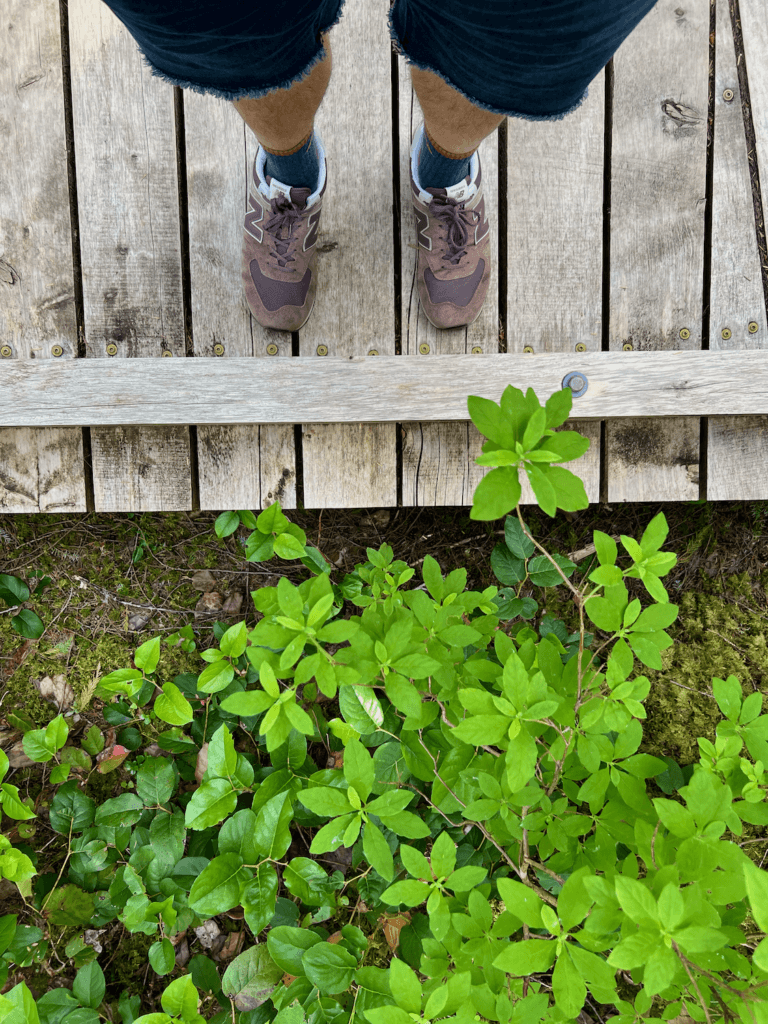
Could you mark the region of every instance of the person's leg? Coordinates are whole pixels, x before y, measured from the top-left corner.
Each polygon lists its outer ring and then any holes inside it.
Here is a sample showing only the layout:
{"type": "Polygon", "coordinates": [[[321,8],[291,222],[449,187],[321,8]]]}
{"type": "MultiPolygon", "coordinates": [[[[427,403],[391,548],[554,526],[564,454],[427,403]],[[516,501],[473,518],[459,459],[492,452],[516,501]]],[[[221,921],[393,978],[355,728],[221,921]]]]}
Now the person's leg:
{"type": "Polygon", "coordinates": [[[474,153],[485,138],[498,128],[506,116],[493,113],[473,104],[434,73],[411,65],[410,69],[413,88],[416,93],[424,116],[425,132],[431,145],[443,156],[454,160],[467,159],[474,153]]]}
{"type": "Polygon", "coordinates": [[[328,56],[315,65],[307,76],[287,89],[280,89],[261,97],[247,97],[233,101],[235,108],[263,147],[272,154],[284,156],[297,152],[305,145],[313,132],[314,120],[330,81],[332,69],[332,59],[329,32],[321,36],[328,56]]]}

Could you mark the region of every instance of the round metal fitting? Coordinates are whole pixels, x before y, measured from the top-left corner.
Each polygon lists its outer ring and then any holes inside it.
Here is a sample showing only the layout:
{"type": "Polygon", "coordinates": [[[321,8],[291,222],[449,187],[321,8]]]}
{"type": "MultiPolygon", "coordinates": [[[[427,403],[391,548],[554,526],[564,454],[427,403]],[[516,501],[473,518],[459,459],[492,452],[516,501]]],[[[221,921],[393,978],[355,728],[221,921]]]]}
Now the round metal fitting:
{"type": "Polygon", "coordinates": [[[117,345],[113,343],[109,343],[106,347],[106,351],[108,355],[113,356],[117,354],[117,345]]]}
{"type": "Polygon", "coordinates": [[[161,353],[162,357],[172,357],[172,352],[168,349],[163,349],[161,353]]]}
{"type": "Polygon", "coordinates": [[[225,350],[223,344],[219,343],[216,343],[213,348],[215,356],[223,356],[225,350]]]}
{"type": "Polygon", "coordinates": [[[687,328],[682,328],[679,333],[679,337],[683,339],[688,339],[690,336],[690,330],[687,328]]]}
{"type": "Polygon", "coordinates": [[[429,354],[430,350],[429,344],[423,341],[419,346],[419,353],[423,355],[429,354]]]}
{"type": "Polygon", "coordinates": [[[634,347],[632,343],[625,343],[622,347],[623,351],[633,351],[634,347]]]}
{"type": "Polygon", "coordinates": [[[482,354],[483,350],[481,346],[473,346],[471,350],[472,354],[482,354]]]}
{"type": "Polygon", "coordinates": [[[727,327],[722,329],[721,334],[722,338],[726,340],[730,339],[731,335],[731,330],[727,327]]]}
{"type": "Polygon", "coordinates": [[[267,354],[271,356],[277,355],[278,351],[278,346],[274,343],[269,343],[266,348],[267,354]]]}
{"type": "Polygon", "coordinates": [[[748,324],[748,331],[751,333],[756,333],[759,328],[757,322],[753,321],[748,324]]]}
{"type": "Polygon", "coordinates": [[[322,344],[317,346],[316,353],[319,356],[327,356],[328,352],[328,347],[322,344]]]}
{"type": "Polygon", "coordinates": [[[4,358],[8,358],[12,356],[12,351],[11,346],[5,345],[0,348],[0,356],[4,358]]]}
{"type": "Polygon", "coordinates": [[[523,349],[524,354],[525,353],[532,354],[534,351],[532,346],[528,345],[525,345],[523,349]]]}
{"type": "Polygon", "coordinates": [[[723,99],[727,102],[731,102],[734,98],[734,90],[730,89],[731,88],[726,88],[723,93],[723,99]]]}
{"type": "Polygon", "coordinates": [[[562,388],[570,387],[574,398],[580,397],[585,394],[588,388],[588,379],[584,373],[578,372],[570,372],[564,377],[562,383],[562,388]]]}
{"type": "Polygon", "coordinates": [[[368,355],[371,356],[378,356],[379,354],[378,350],[376,349],[372,349],[368,351],[368,355]]]}
{"type": "Polygon", "coordinates": [[[586,345],[583,343],[577,343],[575,347],[576,351],[579,352],[585,352],[586,350],[586,345]]]}
{"type": "Polygon", "coordinates": [[[51,350],[51,354],[55,357],[60,357],[63,353],[63,349],[59,344],[52,346],[51,350]]]}

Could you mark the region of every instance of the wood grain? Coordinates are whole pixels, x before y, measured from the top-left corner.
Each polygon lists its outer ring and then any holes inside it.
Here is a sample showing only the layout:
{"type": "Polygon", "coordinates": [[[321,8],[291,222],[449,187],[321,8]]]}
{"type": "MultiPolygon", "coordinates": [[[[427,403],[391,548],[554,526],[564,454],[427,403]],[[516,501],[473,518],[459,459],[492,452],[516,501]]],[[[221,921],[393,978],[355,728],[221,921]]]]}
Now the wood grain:
{"type": "MultiPolygon", "coordinates": [[[[709,0],[660,0],[614,55],[614,96],[612,128],[609,347],[619,353],[626,344],[645,351],[664,349],[696,350],[701,348],[706,172],[706,136],[708,81],[709,0]]],[[[625,421],[606,424],[606,451],[609,501],[691,500],[699,497],[699,421],[676,422],[625,421]]]]}
{"type": "Polygon", "coordinates": [[[746,67],[749,78],[749,85],[751,110],[756,139],[754,156],[750,153],[750,159],[756,158],[760,176],[763,216],[768,220],[768,6],[764,0],[740,0],[739,5],[746,67]]]}
{"type": "MultiPolygon", "coordinates": [[[[168,351],[178,364],[185,357],[175,125],[172,86],[151,75],[127,29],[101,0],[69,0],[69,23],[74,136],[79,204],[86,347],[86,357],[107,357],[107,345],[116,344],[115,360],[160,356],[168,351]]],[[[95,426],[91,433],[95,511],[191,509],[191,480],[188,427],[143,426],[122,432],[95,426]],[[168,452],[170,467],[161,453],[168,452]]]]}
{"type": "MultiPolygon", "coordinates": [[[[333,75],[315,122],[327,154],[328,182],[318,240],[318,293],[313,313],[299,336],[301,356],[322,360],[333,357],[366,356],[373,347],[383,356],[394,354],[394,250],[392,224],[392,129],[390,59],[391,46],[386,19],[387,0],[366,0],[365,4],[349,3],[330,35],[333,52],[333,75]],[[328,356],[317,355],[320,344],[326,347],[328,356]]],[[[303,421],[303,471],[305,508],[393,506],[397,503],[395,423],[383,423],[365,428],[329,426],[326,419],[303,421]]],[[[339,395],[328,389],[320,397],[330,411],[339,407],[339,395]]]]}
{"type": "MultiPolygon", "coordinates": [[[[710,319],[710,350],[768,349],[764,296],[748,162],[747,146],[731,19],[727,0],[718,0],[717,9],[716,42],[713,197],[710,319]]],[[[707,472],[707,499],[712,500],[753,500],[765,496],[764,468],[768,460],[768,423],[763,416],[713,418],[708,421],[707,472]]]]}
{"type": "MultiPolygon", "coordinates": [[[[3,98],[0,125],[3,154],[0,172],[0,350],[0,373],[15,361],[55,359],[54,346],[61,348],[60,360],[71,360],[78,356],[67,166],[59,9],[56,0],[5,0],[0,8],[0,94],[3,98]]],[[[0,513],[86,511],[82,432],[79,427],[64,429],[10,429],[0,430],[0,513]]]]}

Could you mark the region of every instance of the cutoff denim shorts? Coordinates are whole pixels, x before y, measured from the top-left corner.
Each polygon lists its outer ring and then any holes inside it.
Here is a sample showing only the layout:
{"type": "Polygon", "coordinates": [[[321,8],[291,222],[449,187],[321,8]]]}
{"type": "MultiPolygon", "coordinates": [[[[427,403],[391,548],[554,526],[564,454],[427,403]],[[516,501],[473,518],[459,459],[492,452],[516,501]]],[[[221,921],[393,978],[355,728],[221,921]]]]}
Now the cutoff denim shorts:
{"type": "MultiPolygon", "coordinates": [[[[392,0],[387,19],[394,47],[409,65],[434,72],[472,103],[493,113],[530,120],[559,120],[578,108],[588,96],[588,86],[658,0],[392,0]]],[[[228,100],[261,96],[285,88],[306,77],[315,64],[327,56],[320,36],[341,20],[345,0],[130,0],[103,0],[130,32],[153,75],[182,88],[228,100]]],[[[377,8],[373,0],[350,0],[377,8]]]]}

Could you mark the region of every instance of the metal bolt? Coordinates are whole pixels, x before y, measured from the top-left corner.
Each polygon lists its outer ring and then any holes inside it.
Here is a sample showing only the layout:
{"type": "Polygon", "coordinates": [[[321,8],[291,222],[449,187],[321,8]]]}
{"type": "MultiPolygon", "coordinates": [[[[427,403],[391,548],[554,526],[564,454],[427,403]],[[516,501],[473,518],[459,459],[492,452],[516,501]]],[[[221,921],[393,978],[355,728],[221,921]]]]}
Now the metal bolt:
{"type": "Polygon", "coordinates": [[[271,356],[277,355],[278,351],[278,346],[274,343],[269,343],[266,348],[267,354],[271,356]]]}
{"type": "Polygon", "coordinates": [[[372,349],[368,351],[368,355],[371,356],[378,356],[379,354],[378,350],[376,349],[372,349]]]}
{"type": "Polygon", "coordinates": [[[316,353],[319,356],[326,356],[328,353],[328,347],[322,344],[317,346],[316,353]]]}
{"type": "Polygon", "coordinates": [[[163,349],[161,353],[162,357],[172,357],[172,352],[168,349],[163,349]]]}
{"type": "Polygon", "coordinates": [[[59,344],[52,346],[51,353],[54,357],[60,357],[63,353],[63,349],[59,344]]]}
{"type": "Polygon", "coordinates": [[[524,346],[523,352],[526,353],[532,354],[534,351],[532,346],[528,345],[524,346]]]}
{"type": "Polygon", "coordinates": [[[726,340],[730,339],[731,335],[731,330],[727,327],[722,329],[721,334],[722,338],[726,340]]]}
{"type": "Polygon", "coordinates": [[[429,344],[423,341],[419,346],[419,353],[424,355],[429,354],[430,350],[429,344]]]}
{"type": "Polygon", "coordinates": [[[679,333],[679,337],[683,339],[688,339],[690,336],[690,330],[687,328],[682,328],[679,333]]]}
{"type": "Polygon", "coordinates": [[[0,348],[0,355],[4,358],[8,358],[12,355],[12,351],[11,346],[5,345],[0,348]]]}
{"type": "Polygon", "coordinates": [[[113,343],[109,343],[106,347],[106,351],[108,355],[112,356],[116,355],[118,350],[117,345],[113,343]]]}
{"type": "Polygon", "coordinates": [[[585,352],[586,350],[586,345],[583,343],[577,343],[576,346],[576,351],[579,352],[585,352]]]}
{"type": "Polygon", "coordinates": [[[217,342],[214,346],[214,354],[218,356],[223,356],[225,350],[223,344],[217,342]]]}
{"type": "Polygon", "coordinates": [[[482,354],[483,350],[481,346],[473,346],[471,350],[472,354],[482,354]]]}
{"type": "Polygon", "coordinates": [[[623,351],[631,351],[635,348],[634,347],[632,343],[626,343],[622,345],[623,351]]]}
{"type": "Polygon", "coordinates": [[[726,88],[723,93],[723,99],[727,102],[731,102],[734,98],[734,90],[730,88],[726,88]]]}
{"type": "Polygon", "coordinates": [[[588,381],[585,375],[579,372],[570,372],[564,377],[562,383],[562,388],[570,388],[574,397],[579,397],[585,393],[588,387],[588,381]]]}
{"type": "Polygon", "coordinates": [[[748,331],[751,333],[756,333],[759,328],[757,322],[753,321],[748,324],[748,331]]]}

